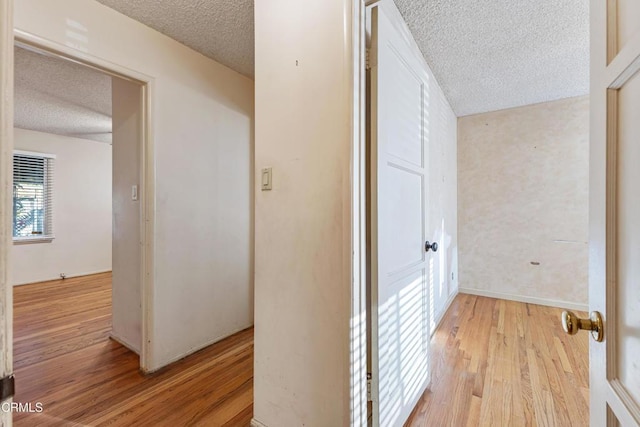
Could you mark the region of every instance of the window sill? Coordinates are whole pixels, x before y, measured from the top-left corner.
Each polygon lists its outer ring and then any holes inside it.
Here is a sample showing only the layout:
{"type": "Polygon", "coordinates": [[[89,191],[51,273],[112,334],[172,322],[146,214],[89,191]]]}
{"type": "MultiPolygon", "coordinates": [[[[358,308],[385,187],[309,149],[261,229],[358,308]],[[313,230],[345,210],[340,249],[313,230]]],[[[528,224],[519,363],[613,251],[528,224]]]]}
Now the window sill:
{"type": "Polygon", "coordinates": [[[54,237],[50,236],[46,236],[48,237],[31,237],[17,238],[13,238],[13,244],[16,245],[28,244],[45,243],[51,243],[54,239],[54,237]]]}

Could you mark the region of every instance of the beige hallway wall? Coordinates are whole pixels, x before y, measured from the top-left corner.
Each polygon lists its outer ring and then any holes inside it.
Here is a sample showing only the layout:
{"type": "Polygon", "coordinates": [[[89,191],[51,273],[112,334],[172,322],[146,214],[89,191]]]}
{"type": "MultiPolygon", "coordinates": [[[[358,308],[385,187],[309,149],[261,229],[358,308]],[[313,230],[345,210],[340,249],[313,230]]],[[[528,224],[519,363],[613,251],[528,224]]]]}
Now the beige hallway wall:
{"type": "Polygon", "coordinates": [[[352,64],[350,45],[352,16],[349,2],[345,0],[333,2],[301,2],[293,0],[275,0],[255,3],[256,30],[255,73],[255,162],[259,180],[261,168],[273,168],[272,191],[261,191],[258,180],[255,198],[255,322],[254,419],[257,425],[272,426],[342,426],[350,424],[350,348],[352,257],[351,155],[353,131],[350,116],[353,104],[350,68],[352,64]]]}
{"type": "Polygon", "coordinates": [[[458,119],[458,134],[459,275],[460,291],[575,308],[586,306],[588,299],[587,291],[589,126],[589,97],[580,97],[465,117],[458,119]]]}

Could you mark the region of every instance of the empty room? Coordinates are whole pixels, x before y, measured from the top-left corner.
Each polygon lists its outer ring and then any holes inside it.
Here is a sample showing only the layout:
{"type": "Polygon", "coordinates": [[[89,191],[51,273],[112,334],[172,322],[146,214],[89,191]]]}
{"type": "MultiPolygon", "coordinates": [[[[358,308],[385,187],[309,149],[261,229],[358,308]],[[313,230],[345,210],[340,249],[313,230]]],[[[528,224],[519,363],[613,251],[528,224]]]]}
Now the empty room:
{"type": "MultiPolygon", "coordinates": [[[[64,356],[91,347],[119,333],[117,327],[112,335],[111,323],[112,219],[112,160],[111,77],[34,51],[15,47],[15,149],[13,155],[13,230],[12,283],[14,287],[14,367],[17,377],[18,400],[40,401],[55,390],[54,384],[82,378],[77,371],[61,369],[64,356]],[[57,378],[54,372],[63,374],[57,378]]],[[[72,363],[79,365],[80,358],[72,358],[72,363]]]]}
{"type": "Polygon", "coordinates": [[[640,371],[634,357],[640,350],[640,240],[638,183],[640,84],[640,6],[633,0],[512,1],[376,0],[294,1],[0,0],[0,285],[0,416],[3,425],[244,426],[260,427],[337,426],[640,426],[640,371]],[[77,175],[66,151],[79,158],[77,175]]]}

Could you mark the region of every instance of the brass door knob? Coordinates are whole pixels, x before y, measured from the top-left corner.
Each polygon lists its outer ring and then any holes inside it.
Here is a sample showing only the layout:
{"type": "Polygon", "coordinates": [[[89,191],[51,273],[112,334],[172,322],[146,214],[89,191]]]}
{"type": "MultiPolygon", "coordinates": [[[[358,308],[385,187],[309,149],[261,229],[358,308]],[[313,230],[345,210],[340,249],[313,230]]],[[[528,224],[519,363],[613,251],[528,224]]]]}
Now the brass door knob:
{"type": "Polygon", "coordinates": [[[562,316],[561,314],[562,325],[565,332],[570,335],[575,335],[580,330],[586,330],[591,331],[592,337],[598,342],[602,342],[604,337],[603,319],[600,313],[596,311],[590,312],[590,319],[584,319],[578,318],[572,311],[563,311],[562,316]]]}

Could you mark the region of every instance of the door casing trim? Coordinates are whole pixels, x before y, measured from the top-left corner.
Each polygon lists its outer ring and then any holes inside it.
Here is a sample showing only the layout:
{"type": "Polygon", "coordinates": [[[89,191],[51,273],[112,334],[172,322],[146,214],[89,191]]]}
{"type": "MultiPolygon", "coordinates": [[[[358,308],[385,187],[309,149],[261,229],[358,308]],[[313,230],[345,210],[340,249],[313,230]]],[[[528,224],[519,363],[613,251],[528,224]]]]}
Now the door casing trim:
{"type": "MultiPolygon", "coordinates": [[[[15,45],[30,50],[50,55],[86,66],[109,75],[140,84],[142,89],[142,128],[140,169],[141,175],[140,196],[143,200],[140,219],[141,223],[141,305],[142,305],[140,370],[144,373],[150,373],[153,368],[153,351],[151,345],[153,341],[153,295],[155,271],[154,266],[155,192],[155,163],[153,129],[153,101],[155,90],[155,82],[153,77],[147,75],[124,66],[46,39],[16,28],[13,32],[15,45]]],[[[3,157],[0,162],[0,169],[6,170],[8,160],[3,157]]],[[[13,71],[13,63],[9,66],[13,71]]],[[[11,104],[14,96],[10,96],[11,104]]]]}

